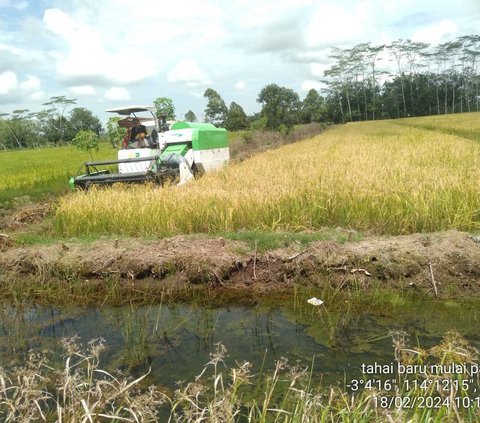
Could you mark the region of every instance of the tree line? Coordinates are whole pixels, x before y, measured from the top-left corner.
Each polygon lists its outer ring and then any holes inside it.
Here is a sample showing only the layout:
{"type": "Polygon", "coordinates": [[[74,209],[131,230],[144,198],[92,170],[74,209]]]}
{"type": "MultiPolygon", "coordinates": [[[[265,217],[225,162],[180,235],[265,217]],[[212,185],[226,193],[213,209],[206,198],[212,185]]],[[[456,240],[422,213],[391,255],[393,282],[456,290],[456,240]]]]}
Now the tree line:
{"type": "MultiPolygon", "coordinates": [[[[235,102],[231,102],[229,108],[218,92],[211,88],[205,90],[204,97],[208,100],[204,115],[206,121],[215,125],[224,127],[228,130],[235,131],[248,129],[255,130],[269,129],[287,133],[297,124],[325,121],[326,116],[324,99],[316,90],[311,89],[302,101],[297,93],[292,89],[274,84],[267,84],[260,92],[257,97],[257,101],[261,106],[260,112],[249,115],[246,114],[241,106],[235,102]]],[[[189,117],[195,117],[189,113],[189,117]]]]}
{"type": "Polygon", "coordinates": [[[436,45],[400,39],[388,45],[375,46],[370,43],[363,43],[347,49],[333,48],[330,57],[335,64],[325,71],[325,77],[321,80],[325,85],[325,100],[328,119],[334,122],[341,122],[390,118],[396,118],[475,111],[480,111],[479,73],[480,51],[480,35],[460,36],[453,41],[436,45]]]}
{"type": "Polygon", "coordinates": [[[303,100],[291,89],[270,84],[263,88],[256,99],[262,106],[260,112],[247,117],[238,104],[232,102],[228,109],[218,93],[210,88],[204,94],[208,101],[205,116],[206,120],[233,130],[266,128],[288,132],[294,124],[314,122],[337,123],[367,120],[388,119],[451,113],[480,111],[480,35],[460,36],[453,41],[436,45],[399,39],[388,45],[373,45],[369,43],[362,43],[346,49],[333,48],[329,57],[333,63],[324,73],[324,77],[318,81],[324,84],[321,93],[312,88],[303,100]]]}
{"type": "Polygon", "coordinates": [[[14,110],[11,114],[4,113],[0,115],[0,149],[10,149],[33,148],[48,145],[63,145],[72,141],[77,133],[83,130],[93,131],[98,137],[104,132],[100,119],[89,110],[82,107],[75,107],[67,113],[67,109],[76,105],[77,99],[70,99],[65,96],[51,97],[49,101],[43,104],[44,108],[38,112],[32,112],[27,109],[14,110]]]}
{"type": "MultiPolygon", "coordinates": [[[[76,144],[75,137],[80,133],[89,132],[89,144],[94,136],[103,137],[114,146],[118,146],[125,131],[117,125],[119,117],[112,117],[108,120],[104,129],[99,118],[86,108],[77,107],[77,99],[72,99],[65,96],[55,96],[43,104],[44,108],[38,112],[32,112],[27,109],[14,110],[11,114],[0,114],[0,149],[37,148],[43,146],[55,146],[69,144],[76,144]]],[[[228,108],[220,94],[210,87],[204,93],[207,103],[204,113],[204,120],[232,131],[251,129],[255,130],[270,129],[287,133],[296,123],[306,123],[323,120],[321,112],[323,100],[316,90],[311,90],[303,102],[293,90],[272,83],[263,88],[257,99],[262,105],[262,111],[248,116],[239,104],[232,102],[228,108]]],[[[172,98],[160,97],[153,100],[157,115],[164,115],[169,120],[197,121],[196,115],[190,110],[185,114],[183,119],[177,117],[172,98]]]]}

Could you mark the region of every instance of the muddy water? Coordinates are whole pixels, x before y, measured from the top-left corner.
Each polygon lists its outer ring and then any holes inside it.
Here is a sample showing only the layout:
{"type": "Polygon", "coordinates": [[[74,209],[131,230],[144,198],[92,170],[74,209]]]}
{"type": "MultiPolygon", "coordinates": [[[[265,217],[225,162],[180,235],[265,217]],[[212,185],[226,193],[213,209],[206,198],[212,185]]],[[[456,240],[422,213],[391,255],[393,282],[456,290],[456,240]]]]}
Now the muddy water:
{"type": "Polygon", "coordinates": [[[163,304],[115,307],[76,307],[14,306],[7,304],[1,305],[0,344],[0,365],[7,368],[23,362],[30,348],[47,348],[60,354],[59,338],[78,335],[84,343],[93,338],[105,338],[109,349],[103,357],[103,367],[109,370],[117,369],[136,377],[151,368],[149,381],[165,387],[173,388],[178,380],[190,380],[201,371],[216,343],[221,342],[228,349],[227,366],[245,360],[252,362],[254,370],[258,370],[264,361],[265,368],[271,368],[276,359],[284,356],[292,363],[311,364],[314,358],[314,374],[326,383],[344,385],[345,381],[359,374],[359,368],[362,363],[387,362],[393,361],[392,331],[406,331],[412,344],[427,347],[437,343],[447,330],[457,330],[474,345],[480,348],[480,336],[478,332],[478,305],[420,299],[409,300],[407,304],[386,311],[381,307],[373,312],[371,307],[365,307],[365,312],[352,314],[343,309],[329,311],[328,306],[316,308],[297,298],[287,300],[274,306],[242,307],[234,306],[219,308],[194,305],[168,305],[163,304]]]}

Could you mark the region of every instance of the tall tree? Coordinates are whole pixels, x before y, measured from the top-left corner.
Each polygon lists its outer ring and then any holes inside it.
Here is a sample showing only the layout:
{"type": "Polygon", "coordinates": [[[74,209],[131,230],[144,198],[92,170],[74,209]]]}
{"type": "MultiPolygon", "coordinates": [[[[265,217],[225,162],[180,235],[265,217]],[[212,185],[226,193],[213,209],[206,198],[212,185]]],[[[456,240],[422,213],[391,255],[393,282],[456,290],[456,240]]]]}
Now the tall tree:
{"type": "Polygon", "coordinates": [[[36,121],[32,120],[32,115],[28,109],[20,109],[12,111],[12,114],[5,113],[0,115],[0,144],[3,149],[17,148],[38,147],[39,143],[38,130],[36,121]]]}
{"type": "Polygon", "coordinates": [[[118,148],[121,144],[123,139],[127,133],[127,129],[118,125],[118,123],[122,118],[115,116],[108,119],[106,126],[107,129],[106,134],[107,138],[113,148],[118,148]]]}
{"type": "Polygon", "coordinates": [[[52,96],[48,102],[41,104],[44,106],[52,106],[48,109],[45,110],[50,114],[48,120],[51,127],[50,130],[53,140],[56,145],[58,141],[60,143],[64,142],[67,120],[65,117],[65,113],[68,107],[69,107],[77,103],[77,99],[69,99],[64,96],[52,96]]]}
{"type": "Polygon", "coordinates": [[[224,101],[218,92],[210,88],[205,91],[204,96],[207,100],[207,105],[205,111],[205,120],[217,126],[223,126],[225,121],[226,115],[228,111],[227,107],[224,101]]]}
{"type": "Polygon", "coordinates": [[[404,41],[400,39],[391,44],[388,48],[391,53],[395,59],[397,65],[398,71],[398,75],[401,86],[401,90],[403,109],[403,117],[407,116],[407,110],[405,90],[404,65],[405,54],[404,41]]]}
{"type": "Polygon", "coordinates": [[[353,120],[351,102],[350,94],[352,75],[349,57],[352,50],[343,50],[339,48],[333,48],[332,53],[329,57],[332,59],[336,60],[336,64],[329,69],[325,71],[325,76],[331,79],[330,84],[341,87],[341,94],[339,98],[340,103],[342,103],[344,97],[346,100],[348,113],[346,117],[343,111],[343,104],[341,104],[342,118],[351,121],[353,120]]]}
{"type": "Polygon", "coordinates": [[[98,134],[90,130],[80,130],[75,136],[72,141],[72,144],[76,146],[80,150],[88,153],[93,162],[93,151],[99,151],[99,139],[98,134]]]}
{"type": "Polygon", "coordinates": [[[377,89],[377,71],[376,66],[379,54],[383,51],[385,47],[384,45],[378,46],[371,46],[369,43],[364,51],[364,57],[370,67],[371,71],[372,103],[372,120],[375,120],[376,114],[376,109],[377,103],[376,105],[377,89]]]}
{"type": "Polygon", "coordinates": [[[194,122],[198,119],[197,118],[195,114],[192,110],[189,110],[185,115],[185,121],[190,122],[194,122]]]}
{"type": "Polygon", "coordinates": [[[324,99],[319,95],[318,91],[314,89],[310,89],[302,103],[301,109],[302,111],[302,120],[304,123],[319,122],[323,121],[324,107],[324,99]]]}
{"type": "Polygon", "coordinates": [[[418,91],[418,86],[416,82],[418,81],[418,72],[422,64],[420,59],[424,57],[424,53],[429,45],[425,43],[417,42],[413,42],[410,40],[406,40],[403,45],[404,54],[408,67],[409,96],[410,98],[410,116],[416,116],[419,112],[416,104],[418,99],[415,98],[418,91]]]}
{"type": "Polygon", "coordinates": [[[153,102],[156,108],[157,117],[158,116],[162,114],[166,114],[167,120],[175,120],[175,107],[172,99],[165,97],[158,97],[153,102]]]}
{"type": "Polygon", "coordinates": [[[236,131],[246,129],[249,125],[247,116],[242,107],[233,101],[230,106],[226,115],[225,122],[225,128],[230,131],[236,131]]]}
{"type": "Polygon", "coordinates": [[[298,94],[291,89],[285,87],[281,87],[275,84],[269,84],[262,89],[258,96],[257,101],[262,104],[261,115],[267,118],[267,128],[277,130],[283,127],[288,131],[299,121],[299,112],[301,107],[301,103],[298,94]]]}
{"type": "Polygon", "coordinates": [[[70,113],[67,125],[66,137],[67,141],[73,139],[78,132],[84,130],[88,130],[92,131],[98,135],[100,135],[103,129],[100,119],[96,116],[89,110],[85,108],[79,107],[73,109],[70,113]]]}

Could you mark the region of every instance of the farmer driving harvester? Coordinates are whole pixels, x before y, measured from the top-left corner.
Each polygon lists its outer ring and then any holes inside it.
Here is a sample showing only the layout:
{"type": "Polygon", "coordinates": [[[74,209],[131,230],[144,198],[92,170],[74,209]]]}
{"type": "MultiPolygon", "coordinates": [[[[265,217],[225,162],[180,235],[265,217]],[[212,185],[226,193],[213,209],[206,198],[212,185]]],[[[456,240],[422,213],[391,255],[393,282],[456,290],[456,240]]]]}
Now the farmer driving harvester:
{"type": "Polygon", "coordinates": [[[148,140],[146,140],[147,134],[147,128],[143,125],[131,127],[127,134],[124,140],[124,148],[143,148],[148,146],[148,140]]]}

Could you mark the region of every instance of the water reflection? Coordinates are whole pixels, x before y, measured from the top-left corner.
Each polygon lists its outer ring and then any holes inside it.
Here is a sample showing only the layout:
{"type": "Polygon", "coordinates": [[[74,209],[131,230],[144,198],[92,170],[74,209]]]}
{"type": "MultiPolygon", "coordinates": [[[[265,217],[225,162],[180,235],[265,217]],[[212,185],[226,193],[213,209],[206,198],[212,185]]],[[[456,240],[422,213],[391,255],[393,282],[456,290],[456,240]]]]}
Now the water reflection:
{"type": "Polygon", "coordinates": [[[391,330],[405,330],[415,345],[419,343],[425,347],[435,344],[444,332],[453,329],[463,334],[476,346],[480,346],[480,339],[475,326],[477,307],[465,307],[459,304],[433,301],[417,304],[392,314],[367,312],[346,318],[343,312],[320,312],[310,307],[301,308],[288,305],[273,307],[255,308],[235,307],[213,308],[183,305],[159,305],[114,307],[51,307],[2,305],[0,331],[0,366],[7,367],[22,363],[31,348],[47,348],[61,355],[57,341],[63,337],[78,335],[84,343],[93,338],[104,338],[109,346],[101,364],[108,370],[121,369],[124,373],[137,376],[151,369],[148,382],[173,388],[177,380],[190,380],[201,371],[216,343],[222,342],[228,350],[227,366],[246,360],[252,362],[254,371],[258,371],[264,362],[265,369],[272,368],[275,360],[285,356],[291,364],[298,362],[307,366],[314,360],[314,374],[326,382],[343,384],[344,380],[358,374],[361,363],[393,361],[391,330]]]}

